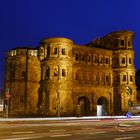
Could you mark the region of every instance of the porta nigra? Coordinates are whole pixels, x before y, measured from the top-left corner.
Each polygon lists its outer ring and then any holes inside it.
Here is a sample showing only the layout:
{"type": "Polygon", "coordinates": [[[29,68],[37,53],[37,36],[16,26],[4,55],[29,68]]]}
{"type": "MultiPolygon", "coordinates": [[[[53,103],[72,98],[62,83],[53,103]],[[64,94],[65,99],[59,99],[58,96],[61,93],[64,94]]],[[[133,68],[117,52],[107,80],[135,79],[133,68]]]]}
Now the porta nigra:
{"type": "Polygon", "coordinates": [[[71,40],[67,38],[55,37],[57,38],[47,38],[40,41],[39,46],[35,48],[27,47],[18,47],[8,51],[6,56],[5,89],[5,94],[7,89],[8,89],[11,96],[5,101],[9,103],[9,111],[10,115],[18,116],[19,115],[32,115],[55,116],[97,116],[99,111],[101,115],[118,115],[123,114],[128,111],[129,106],[136,104],[136,91],[135,78],[134,55],[133,43],[134,33],[130,31],[119,31],[117,32],[112,32],[85,45],[77,45],[71,40]]]}

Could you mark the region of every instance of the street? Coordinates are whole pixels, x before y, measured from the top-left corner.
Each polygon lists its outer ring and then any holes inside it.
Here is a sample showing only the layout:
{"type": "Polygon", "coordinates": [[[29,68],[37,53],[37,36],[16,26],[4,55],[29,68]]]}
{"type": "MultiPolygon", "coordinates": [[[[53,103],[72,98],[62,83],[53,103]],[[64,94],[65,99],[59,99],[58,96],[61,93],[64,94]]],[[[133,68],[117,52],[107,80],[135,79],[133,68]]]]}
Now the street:
{"type": "Polygon", "coordinates": [[[24,140],[28,139],[33,140],[105,140],[103,139],[112,140],[127,140],[131,139],[132,140],[136,140],[140,139],[140,119],[136,118],[138,119],[126,119],[128,120],[122,119],[104,119],[100,120],[100,119],[79,120],[58,120],[48,121],[44,120],[40,121],[15,121],[17,120],[5,122],[0,122],[0,140],[24,140]]]}

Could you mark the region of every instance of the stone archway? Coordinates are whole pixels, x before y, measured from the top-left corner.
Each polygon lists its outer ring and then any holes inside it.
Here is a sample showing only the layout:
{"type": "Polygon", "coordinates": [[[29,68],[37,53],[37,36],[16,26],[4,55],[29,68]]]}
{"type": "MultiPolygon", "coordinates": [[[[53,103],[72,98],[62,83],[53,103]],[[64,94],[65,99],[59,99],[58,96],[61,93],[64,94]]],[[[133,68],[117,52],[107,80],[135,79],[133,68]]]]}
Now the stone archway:
{"type": "Polygon", "coordinates": [[[90,114],[90,103],[89,99],[85,96],[82,96],[78,98],[79,114],[81,116],[89,116],[90,114]]]}
{"type": "Polygon", "coordinates": [[[97,116],[104,116],[108,114],[109,106],[108,100],[104,97],[100,97],[97,102],[97,116]]]}

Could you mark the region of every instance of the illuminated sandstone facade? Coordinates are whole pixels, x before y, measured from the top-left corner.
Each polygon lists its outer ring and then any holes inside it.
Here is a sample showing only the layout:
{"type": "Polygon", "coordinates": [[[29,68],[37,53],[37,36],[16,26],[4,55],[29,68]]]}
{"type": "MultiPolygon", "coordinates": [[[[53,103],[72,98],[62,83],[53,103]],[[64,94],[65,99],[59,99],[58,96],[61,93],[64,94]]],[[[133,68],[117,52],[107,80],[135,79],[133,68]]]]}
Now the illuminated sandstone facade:
{"type": "Polygon", "coordinates": [[[35,49],[27,48],[17,48],[7,53],[5,89],[9,88],[11,94],[10,103],[10,114],[41,114],[47,116],[56,116],[97,115],[98,110],[98,106],[102,106],[102,115],[110,114],[120,114],[128,111],[129,105],[136,104],[136,94],[135,75],[133,42],[134,33],[129,31],[122,31],[118,32],[114,32],[95,40],[84,46],[74,44],[72,40],[65,38],[49,38],[41,41],[39,47],[35,49]],[[130,95],[128,88],[133,90],[130,95]]]}
{"type": "Polygon", "coordinates": [[[33,114],[37,111],[37,107],[36,104],[38,100],[38,92],[40,77],[40,63],[37,56],[38,52],[37,50],[29,48],[17,48],[10,51],[7,53],[6,64],[6,69],[5,88],[5,94],[8,88],[11,95],[10,102],[10,114],[14,115],[25,114],[33,114]]]}

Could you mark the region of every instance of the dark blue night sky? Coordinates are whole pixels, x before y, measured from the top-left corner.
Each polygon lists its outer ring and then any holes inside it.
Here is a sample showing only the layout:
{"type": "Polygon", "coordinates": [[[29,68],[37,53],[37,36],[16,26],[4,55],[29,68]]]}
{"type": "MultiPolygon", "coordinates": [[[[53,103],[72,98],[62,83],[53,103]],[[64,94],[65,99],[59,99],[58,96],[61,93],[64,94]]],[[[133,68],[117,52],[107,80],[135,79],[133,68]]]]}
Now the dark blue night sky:
{"type": "Polygon", "coordinates": [[[40,40],[47,37],[67,37],[73,40],[77,44],[86,44],[95,38],[103,36],[108,33],[113,31],[122,30],[129,30],[135,32],[134,48],[135,52],[135,65],[136,69],[140,68],[139,62],[140,56],[139,51],[140,53],[140,0],[1,0],[0,7],[0,59],[1,57],[0,66],[1,70],[0,77],[0,88],[3,84],[4,74],[4,55],[6,51],[19,46],[26,46],[37,47],[40,40]]]}

